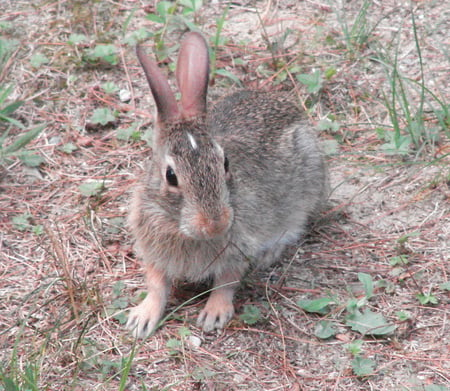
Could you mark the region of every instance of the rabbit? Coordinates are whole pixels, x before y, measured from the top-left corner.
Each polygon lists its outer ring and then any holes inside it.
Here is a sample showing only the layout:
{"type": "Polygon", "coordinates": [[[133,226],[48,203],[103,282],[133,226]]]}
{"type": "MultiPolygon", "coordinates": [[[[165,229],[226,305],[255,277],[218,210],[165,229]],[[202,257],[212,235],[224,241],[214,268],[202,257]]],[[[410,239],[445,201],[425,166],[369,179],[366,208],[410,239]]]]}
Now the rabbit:
{"type": "Polygon", "coordinates": [[[145,338],[155,330],[164,312],[169,292],[174,281],[185,280],[195,282],[213,280],[213,287],[205,306],[198,316],[197,325],[207,332],[223,328],[234,316],[233,296],[243,275],[251,265],[268,266],[279,257],[287,245],[295,244],[304,232],[309,218],[318,213],[327,195],[327,173],[321,151],[304,115],[287,95],[260,91],[242,90],[225,96],[211,110],[207,110],[207,92],[209,80],[209,57],[207,43],[200,33],[190,32],[185,34],[181,44],[176,70],[176,77],[181,96],[179,105],[167,81],[155,62],[146,55],[142,46],[137,45],[137,54],[146,76],[157,108],[153,137],[152,153],[146,173],[135,190],[131,203],[128,222],[135,241],[135,252],[143,261],[148,294],[142,303],[130,310],[127,326],[136,337],[145,338]]]}

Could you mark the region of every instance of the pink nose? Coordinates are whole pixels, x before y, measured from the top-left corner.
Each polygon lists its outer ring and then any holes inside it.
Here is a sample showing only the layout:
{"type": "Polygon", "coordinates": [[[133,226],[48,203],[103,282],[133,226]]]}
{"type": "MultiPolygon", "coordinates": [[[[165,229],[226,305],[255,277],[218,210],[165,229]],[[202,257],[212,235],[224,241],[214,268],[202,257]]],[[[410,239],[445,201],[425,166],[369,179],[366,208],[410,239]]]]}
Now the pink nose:
{"type": "Polygon", "coordinates": [[[231,222],[231,213],[230,208],[224,207],[221,212],[216,218],[212,218],[208,216],[201,212],[197,213],[193,220],[195,228],[203,235],[209,237],[213,237],[218,236],[224,233],[229,229],[231,222]]]}

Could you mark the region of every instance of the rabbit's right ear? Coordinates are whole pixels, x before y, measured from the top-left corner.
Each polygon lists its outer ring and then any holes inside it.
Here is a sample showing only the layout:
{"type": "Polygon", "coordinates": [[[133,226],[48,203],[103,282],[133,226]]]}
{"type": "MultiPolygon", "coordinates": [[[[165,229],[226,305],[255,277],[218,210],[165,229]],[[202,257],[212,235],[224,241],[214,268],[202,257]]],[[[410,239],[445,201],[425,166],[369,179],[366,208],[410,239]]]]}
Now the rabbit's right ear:
{"type": "Polygon", "coordinates": [[[189,32],[184,36],[179,53],[176,74],[179,89],[181,93],[181,104],[183,117],[187,118],[192,117],[206,113],[206,107],[207,91],[209,79],[209,56],[207,43],[202,35],[196,32],[189,32]]]}
{"type": "Polygon", "coordinates": [[[149,58],[142,46],[137,45],[136,50],[137,56],[142,66],[154,98],[157,107],[158,117],[158,121],[162,121],[164,123],[169,122],[180,117],[180,111],[177,102],[173,93],[171,90],[166,78],[160,70],[156,62],[149,58]]]}

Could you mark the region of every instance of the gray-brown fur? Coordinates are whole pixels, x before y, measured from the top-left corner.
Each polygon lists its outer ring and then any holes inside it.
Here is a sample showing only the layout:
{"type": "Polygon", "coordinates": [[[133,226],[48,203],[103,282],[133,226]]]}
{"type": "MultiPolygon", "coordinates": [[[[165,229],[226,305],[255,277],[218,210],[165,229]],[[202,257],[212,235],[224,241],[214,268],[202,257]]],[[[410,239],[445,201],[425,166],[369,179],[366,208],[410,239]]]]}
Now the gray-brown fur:
{"type": "MultiPolygon", "coordinates": [[[[196,68],[207,69],[206,43],[198,33],[188,33],[180,53],[177,75],[182,97],[180,109],[169,108],[157,102],[172,102],[173,96],[155,97],[159,118],[164,120],[157,121],[153,155],[146,175],[135,192],[131,206],[129,222],[136,244],[137,253],[147,266],[146,278],[149,294],[142,304],[131,311],[128,325],[136,336],[145,336],[155,328],[164,308],[171,281],[181,279],[196,281],[213,278],[215,288],[197,322],[207,331],[224,326],[233,314],[232,297],[238,281],[251,262],[257,265],[269,264],[278,257],[287,244],[295,243],[304,232],[309,218],[317,212],[326,195],[326,171],[315,137],[304,115],[286,95],[252,91],[240,91],[225,97],[207,112],[203,102],[206,95],[205,74],[196,75],[196,68]],[[173,166],[179,185],[171,187],[166,177],[168,162],[173,166]],[[229,162],[229,172],[224,171],[225,155],[229,162]],[[195,87],[196,76],[201,81],[200,87],[195,87]],[[198,56],[202,64],[194,63],[198,56]]],[[[161,78],[146,69],[147,78],[161,78]]],[[[162,79],[149,84],[165,85],[162,79]]],[[[153,96],[161,93],[152,89],[153,96]]]]}

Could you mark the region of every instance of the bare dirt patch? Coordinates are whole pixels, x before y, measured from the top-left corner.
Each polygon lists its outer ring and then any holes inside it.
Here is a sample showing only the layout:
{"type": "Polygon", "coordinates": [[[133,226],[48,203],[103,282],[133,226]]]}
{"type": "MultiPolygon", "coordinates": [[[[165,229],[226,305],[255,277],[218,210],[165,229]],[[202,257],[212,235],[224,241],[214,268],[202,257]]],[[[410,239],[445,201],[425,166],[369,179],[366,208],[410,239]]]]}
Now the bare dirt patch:
{"type": "MultiPolygon", "coordinates": [[[[236,298],[237,316],[223,333],[206,335],[195,327],[195,318],[204,302],[200,299],[182,306],[153,337],[137,346],[122,325],[121,311],[141,300],[142,278],[124,222],[130,192],[150,150],[144,141],[123,141],[116,135],[137,121],[138,133],[150,126],[152,112],[150,95],[129,40],[130,33],[142,27],[155,33],[161,26],[144,18],[155,7],[138,1],[11,1],[0,3],[1,37],[19,42],[0,74],[0,82],[15,85],[13,98],[27,101],[14,115],[28,127],[46,122],[46,129],[27,147],[46,159],[39,167],[28,168],[16,157],[2,165],[0,188],[0,388],[5,390],[8,377],[27,390],[26,375],[34,372],[38,389],[117,390],[127,369],[126,362],[132,362],[124,390],[225,390],[442,390],[450,388],[450,368],[449,283],[450,265],[449,141],[445,131],[418,152],[388,154],[376,128],[392,129],[383,94],[392,93],[388,75],[376,55],[381,52],[398,53],[398,68],[416,82],[421,74],[410,14],[414,11],[427,87],[444,102],[450,101],[448,52],[449,20],[446,2],[370,3],[365,23],[370,36],[361,42],[346,39],[342,26],[345,20],[351,28],[364,2],[356,1],[341,5],[307,1],[237,1],[230,3],[216,65],[239,77],[245,86],[295,90],[315,127],[327,116],[340,125],[337,130],[323,129],[320,136],[327,148],[332,190],[329,207],[305,241],[270,270],[250,272],[236,298]],[[357,302],[374,313],[381,314],[396,331],[376,337],[351,330],[346,321],[348,305],[357,302]],[[317,70],[335,69],[318,94],[309,94],[295,73],[310,74],[317,70]],[[297,305],[298,300],[333,297],[329,312],[323,315],[307,313],[297,305]],[[117,65],[87,56],[99,44],[116,46],[117,65]],[[105,107],[116,111],[115,119],[103,126],[92,122],[94,110],[105,107]],[[316,328],[320,320],[329,320],[336,331],[328,340],[316,337],[316,328]],[[375,287],[373,296],[367,300],[357,273],[370,274],[375,287]],[[131,94],[131,100],[119,100],[119,90],[108,94],[101,85],[108,81],[131,94]],[[373,363],[373,370],[360,377],[355,371],[357,357],[373,363]],[[256,323],[250,325],[238,316],[250,308],[260,309],[256,323]],[[101,188],[90,196],[80,189],[80,184],[101,183],[101,188]],[[68,43],[73,33],[87,36],[86,42],[68,43]],[[349,347],[361,341],[358,353],[349,347]]],[[[193,20],[207,36],[213,36],[225,5],[213,0],[199,10],[193,20]]],[[[182,284],[174,292],[169,311],[193,297],[193,288],[182,284]]],[[[212,88],[212,97],[230,89],[230,78],[218,75],[212,88]]],[[[184,28],[171,29],[164,39],[168,47],[174,47],[184,28]]],[[[412,107],[420,100],[420,87],[407,91],[412,107]]],[[[427,130],[440,125],[427,105],[427,130]]],[[[10,137],[20,135],[20,129],[12,127],[10,137]]]]}

